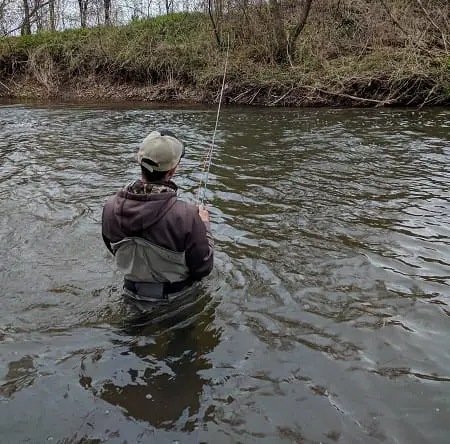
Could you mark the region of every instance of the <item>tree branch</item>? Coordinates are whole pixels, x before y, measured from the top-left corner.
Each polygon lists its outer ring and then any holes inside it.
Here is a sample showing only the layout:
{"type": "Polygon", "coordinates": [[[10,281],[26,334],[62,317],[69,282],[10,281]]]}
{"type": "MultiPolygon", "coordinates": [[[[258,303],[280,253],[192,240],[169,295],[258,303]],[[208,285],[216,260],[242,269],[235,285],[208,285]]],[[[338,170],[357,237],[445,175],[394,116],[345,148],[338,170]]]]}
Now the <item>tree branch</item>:
{"type": "Polygon", "coordinates": [[[297,40],[306,23],[309,13],[311,8],[312,0],[306,0],[306,3],[302,11],[301,17],[300,17],[299,21],[295,27],[293,33],[288,37],[287,50],[287,54],[291,67],[293,67],[292,58],[294,51],[294,47],[297,40]]]}
{"type": "MultiPolygon", "coordinates": [[[[22,21],[21,24],[11,30],[8,31],[3,34],[3,37],[10,35],[16,31],[20,30],[24,25],[25,23],[25,21],[22,21]]],[[[37,17],[32,20],[30,20],[30,25],[35,23],[38,19],[37,17]]]]}
{"type": "Polygon", "coordinates": [[[382,5],[388,14],[392,21],[405,35],[409,40],[410,38],[410,36],[409,35],[399,23],[392,14],[390,10],[383,0],[379,0],[382,5]]]}
{"type": "MultiPolygon", "coordinates": [[[[46,2],[42,4],[38,5],[36,5],[31,11],[29,15],[30,19],[34,16],[35,16],[38,11],[42,8],[46,6],[51,2],[49,1],[46,2]]],[[[21,24],[11,30],[8,31],[3,33],[3,37],[5,37],[19,30],[24,26],[25,22],[25,20],[21,22],[21,24]]],[[[36,22],[37,20],[37,16],[34,20],[30,20],[30,25],[36,22]]]]}
{"type": "Polygon", "coordinates": [[[416,1],[419,5],[424,13],[426,17],[431,24],[433,26],[439,31],[442,37],[444,48],[447,54],[449,53],[447,45],[447,39],[445,34],[443,31],[434,21],[427,10],[426,10],[421,1],[422,0],[416,0],[416,1]]]}
{"type": "Polygon", "coordinates": [[[340,97],[352,99],[352,100],[365,102],[374,103],[380,105],[384,105],[392,103],[395,99],[378,100],[359,97],[343,93],[338,93],[330,91],[325,90],[320,88],[304,85],[303,88],[309,89],[315,91],[321,92],[325,94],[332,95],[340,97]]]}
{"type": "Polygon", "coordinates": [[[220,49],[221,47],[221,42],[216,21],[214,19],[212,12],[212,0],[208,0],[208,11],[213,28],[217,43],[219,47],[220,49]]]}

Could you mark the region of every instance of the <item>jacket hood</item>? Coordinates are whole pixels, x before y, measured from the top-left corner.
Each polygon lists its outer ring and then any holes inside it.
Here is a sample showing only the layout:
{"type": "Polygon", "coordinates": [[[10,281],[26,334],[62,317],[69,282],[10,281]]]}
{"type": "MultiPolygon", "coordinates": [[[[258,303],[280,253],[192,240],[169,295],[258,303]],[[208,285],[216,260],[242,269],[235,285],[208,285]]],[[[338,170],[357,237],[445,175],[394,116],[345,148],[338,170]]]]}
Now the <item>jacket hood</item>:
{"type": "Polygon", "coordinates": [[[140,181],[138,181],[117,192],[113,205],[113,214],[122,230],[126,232],[133,232],[137,235],[143,231],[147,230],[159,221],[176,203],[176,185],[172,183],[150,184],[146,184],[140,181]]]}

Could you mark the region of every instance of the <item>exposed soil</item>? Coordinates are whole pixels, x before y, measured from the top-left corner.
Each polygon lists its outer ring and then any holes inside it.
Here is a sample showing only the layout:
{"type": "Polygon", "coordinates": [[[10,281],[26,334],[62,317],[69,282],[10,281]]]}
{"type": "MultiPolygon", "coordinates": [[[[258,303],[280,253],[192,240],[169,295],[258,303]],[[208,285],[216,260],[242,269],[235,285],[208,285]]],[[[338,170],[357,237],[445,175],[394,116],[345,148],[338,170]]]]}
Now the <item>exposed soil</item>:
{"type": "MultiPolygon", "coordinates": [[[[225,104],[267,106],[313,107],[326,106],[402,106],[449,105],[449,100],[421,78],[406,80],[396,86],[384,79],[374,79],[343,85],[319,88],[307,85],[268,86],[227,84],[224,90],[223,100],[225,104]]],[[[74,79],[61,85],[45,85],[29,75],[18,80],[0,83],[0,97],[14,99],[41,99],[87,101],[122,101],[153,102],[173,104],[215,104],[219,102],[220,91],[194,85],[185,85],[178,82],[150,84],[120,83],[101,78],[74,79]]]]}

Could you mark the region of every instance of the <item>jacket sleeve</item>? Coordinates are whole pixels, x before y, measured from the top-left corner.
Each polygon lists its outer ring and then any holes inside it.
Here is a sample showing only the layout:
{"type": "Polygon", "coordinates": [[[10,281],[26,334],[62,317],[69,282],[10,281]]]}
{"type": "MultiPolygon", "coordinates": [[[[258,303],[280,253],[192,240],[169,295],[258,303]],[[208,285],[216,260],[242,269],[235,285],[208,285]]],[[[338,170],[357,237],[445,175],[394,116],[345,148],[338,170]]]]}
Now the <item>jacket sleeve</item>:
{"type": "Polygon", "coordinates": [[[107,248],[113,255],[115,254],[111,246],[111,242],[108,238],[106,233],[107,223],[108,222],[105,216],[105,211],[107,203],[103,208],[102,215],[102,236],[104,243],[107,248]]]}
{"type": "Polygon", "coordinates": [[[102,232],[102,237],[105,245],[110,252],[114,255],[116,255],[115,254],[112,248],[110,240],[106,238],[104,234],[102,232]]]}
{"type": "Polygon", "coordinates": [[[192,220],[192,226],[189,234],[187,238],[186,253],[186,262],[192,278],[198,280],[210,274],[213,268],[213,252],[214,244],[211,231],[211,227],[209,223],[204,223],[200,218],[197,208],[195,208],[192,220]]]}

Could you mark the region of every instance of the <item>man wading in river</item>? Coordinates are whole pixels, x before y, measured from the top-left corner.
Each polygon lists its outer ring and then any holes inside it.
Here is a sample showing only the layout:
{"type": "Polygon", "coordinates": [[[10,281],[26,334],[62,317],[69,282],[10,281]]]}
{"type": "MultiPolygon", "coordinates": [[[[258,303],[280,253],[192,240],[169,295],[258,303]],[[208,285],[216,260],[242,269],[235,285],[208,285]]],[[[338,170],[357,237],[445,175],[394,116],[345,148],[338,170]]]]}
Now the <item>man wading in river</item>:
{"type": "Polygon", "coordinates": [[[102,236],[107,247],[114,256],[118,270],[124,274],[124,298],[144,310],[155,305],[173,300],[187,293],[194,283],[209,274],[213,267],[213,245],[208,212],[202,205],[198,207],[177,199],[177,187],[171,180],[185,151],[183,144],[175,135],[168,131],[153,131],[141,143],[137,156],[141,169],[142,177],[119,191],[108,199],[103,209],[102,220],[102,236]]]}

